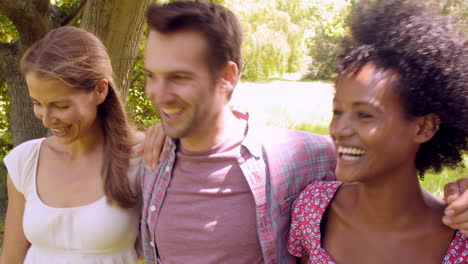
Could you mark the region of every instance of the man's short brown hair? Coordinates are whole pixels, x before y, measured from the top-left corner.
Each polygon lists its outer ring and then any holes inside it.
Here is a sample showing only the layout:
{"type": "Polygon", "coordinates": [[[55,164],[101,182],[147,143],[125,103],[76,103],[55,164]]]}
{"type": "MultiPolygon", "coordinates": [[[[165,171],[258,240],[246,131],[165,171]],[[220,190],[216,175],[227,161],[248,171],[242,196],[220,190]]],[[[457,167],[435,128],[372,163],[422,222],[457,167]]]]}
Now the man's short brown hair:
{"type": "Polygon", "coordinates": [[[162,4],[151,4],[148,9],[147,14],[147,20],[150,30],[155,30],[161,33],[172,33],[184,30],[193,30],[198,31],[203,34],[208,43],[207,58],[208,65],[213,74],[217,75],[222,68],[230,61],[236,63],[241,73],[242,55],[241,49],[242,41],[242,29],[239,21],[235,15],[228,9],[221,5],[205,0],[197,0],[193,1],[185,0],[162,4]]]}

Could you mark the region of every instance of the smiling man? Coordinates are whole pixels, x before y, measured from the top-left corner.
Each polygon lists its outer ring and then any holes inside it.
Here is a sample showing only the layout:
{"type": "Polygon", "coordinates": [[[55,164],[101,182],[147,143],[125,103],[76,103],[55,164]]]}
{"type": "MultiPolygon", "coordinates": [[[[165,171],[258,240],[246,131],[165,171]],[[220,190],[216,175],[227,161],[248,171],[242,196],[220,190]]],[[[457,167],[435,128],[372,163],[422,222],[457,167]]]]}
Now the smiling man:
{"type": "Polygon", "coordinates": [[[146,263],[296,263],[297,259],[287,253],[287,245],[291,205],[298,193],[311,183],[318,180],[333,180],[336,161],[335,152],[329,137],[277,128],[267,128],[255,125],[247,114],[231,110],[228,103],[240,76],[242,61],[242,32],[240,24],[234,14],[223,6],[206,1],[177,1],[162,5],[154,4],[149,7],[147,15],[149,33],[145,51],[145,69],[147,76],[146,92],[159,110],[164,131],[172,140],[168,154],[155,171],[145,173],[143,181],[143,209],[141,221],[141,232],[146,263]]]}
{"type": "Polygon", "coordinates": [[[154,173],[146,173],[144,180],[144,205],[142,221],[142,235],[147,263],[295,263],[296,259],[288,254],[286,248],[290,217],[290,206],[295,197],[307,184],[320,179],[332,179],[335,165],[334,151],[331,142],[327,137],[282,129],[267,129],[254,126],[247,114],[230,110],[228,102],[240,76],[242,33],[240,23],[233,13],[222,6],[205,1],[180,1],[162,5],[152,5],[148,11],[149,34],[145,52],[145,69],[147,76],[146,92],[159,110],[165,134],[174,139],[168,156],[154,173]]]}

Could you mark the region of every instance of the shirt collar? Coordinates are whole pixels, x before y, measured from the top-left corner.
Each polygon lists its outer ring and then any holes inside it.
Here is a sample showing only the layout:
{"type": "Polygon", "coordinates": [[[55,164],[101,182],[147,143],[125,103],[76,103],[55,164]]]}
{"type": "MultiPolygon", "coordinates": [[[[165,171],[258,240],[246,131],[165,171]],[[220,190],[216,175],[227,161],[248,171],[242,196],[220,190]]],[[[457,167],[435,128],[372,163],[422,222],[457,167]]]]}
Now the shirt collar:
{"type": "Polygon", "coordinates": [[[244,140],[243,140],[241,145],[247,149],[255,158],[260,158],[262,154],[262,144],[259,142],[262,142],[260,137],[258,136],[262,133],[258,133],[260,129],[260,127],[254,124],[250,118],[249,113],[247,112],[243,112],[235,110],[232,110],[234,115],[237,117],[245,120],[247,124],[246,133],[244,140]]]}
{"type": "MultiPolygon", "coordinates": [[[[261,157],[262,153],[262,147],[260,135],[263,133],[259,133],[260,127],[252,123],[249,119],[249,112],[243,112],[236,110],[232,110],[233,114],[238,118],[246,120],[247,125],[247,129],[245,137],[241,145],[245,147],[253,156],[257,158],[261,157]]],[[[169,140],[170,144],[170,150],[176,149],[179,143],[179,139],[171,139],[169,140]]]]}

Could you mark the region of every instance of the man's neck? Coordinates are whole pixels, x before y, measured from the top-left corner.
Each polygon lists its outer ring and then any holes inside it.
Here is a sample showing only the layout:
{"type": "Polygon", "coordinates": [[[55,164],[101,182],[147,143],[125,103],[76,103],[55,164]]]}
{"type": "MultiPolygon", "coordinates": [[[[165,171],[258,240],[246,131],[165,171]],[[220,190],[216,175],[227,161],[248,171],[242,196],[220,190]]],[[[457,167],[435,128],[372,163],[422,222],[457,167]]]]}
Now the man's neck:
{"type": "Polygon", "coordinates": [[[206,129],[201,135],[183,138],[180,139],[180,144],[182,145],[183,149],[193,153],[199,152],[203,152],[209,150],[227,140],[241,140],[244,136],[246,128],[246,121],[235,116],[230,108],[227,105],[220,114],[216,118],[212,123],[212,127],[206,129]]]}

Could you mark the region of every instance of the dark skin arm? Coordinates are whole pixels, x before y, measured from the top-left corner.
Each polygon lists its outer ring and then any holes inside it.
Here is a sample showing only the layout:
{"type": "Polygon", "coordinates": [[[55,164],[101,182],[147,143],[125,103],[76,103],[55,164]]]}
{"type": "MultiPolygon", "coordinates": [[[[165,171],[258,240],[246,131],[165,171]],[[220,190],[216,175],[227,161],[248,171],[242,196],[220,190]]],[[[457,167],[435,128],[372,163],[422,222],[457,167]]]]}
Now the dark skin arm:
{"type": "Polygon", "coordinates": [[[459,229],[463,235],[468,235],[468,176],[451,183],[448,183],[444,188],[444,199],[448,205],[445,211],[445,215],[442,219],[443,223],[454,229],[459,229]]]}

